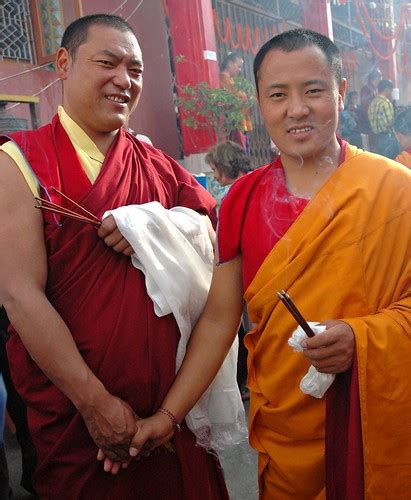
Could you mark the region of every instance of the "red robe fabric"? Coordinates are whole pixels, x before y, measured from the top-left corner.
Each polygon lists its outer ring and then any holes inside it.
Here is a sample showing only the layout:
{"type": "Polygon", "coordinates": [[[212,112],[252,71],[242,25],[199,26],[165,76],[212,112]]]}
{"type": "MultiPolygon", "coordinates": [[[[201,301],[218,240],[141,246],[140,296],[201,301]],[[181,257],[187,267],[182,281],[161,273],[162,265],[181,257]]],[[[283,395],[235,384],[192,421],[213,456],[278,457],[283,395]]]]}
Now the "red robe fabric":
{"type": "MultiPolygon", "coordinates": [[[[103,243],[92,226],[44,213],[46,243],[49,269],[46,294],[69,328],[85,361],[110,393],[128,402],[140,417],[151,415],[158,408],[175,376],[175,358],[179,334],[176,322],[171,315],[161,318],[155,315],[152,303],[147,295],[143,274],[132,266],[129,258],[117,254],[103,243]]],[[[91,439],[81,416],[66,396],[53,385],[31,359],[15,331],[7,344],[12,374],[16,387],[28,405],[29,424],[38,455],[38,466],[32,481],[40,498],[89,499],[137,498],[152,499],[224,499],[228,497],[220,466],[214,457],[195,445],[195,438],[185,425],[172,439],[175,453],[161,448],[148,458],[135,462],[116,476],[104,473],[102,466],[96,459],[97,448],[91,439]]],[[[81,166],[74,148],[56,116],[52,123],[36,131],[13,134],[13,138],[23,151],[41,183],[44,197],[49,193],[54,202],[67,205],[49,190],[54,185],[100,218],[106,210],[129,204],[140,204],[156,200],[168,209],[179,204],[205,213],[213,211],[215,202],[190,174],[170,158],[121,130],[107,154],[99,176],[92,186],[81,166]]]]}
{"type": "Polygon", "coordinates": [[[243,289],[246,290],[266,257],[274,246],[276,242],[280,240],[308,203],[308,199],[298,198],[288,193],[280,156],[270,164],[260,168],[252,173],[242,177],[234,183],[222,204],[220,211],[218,231],[218,255],[220,263],[228,261],[240,254],[242,255],[243,274],[243,289]]]}

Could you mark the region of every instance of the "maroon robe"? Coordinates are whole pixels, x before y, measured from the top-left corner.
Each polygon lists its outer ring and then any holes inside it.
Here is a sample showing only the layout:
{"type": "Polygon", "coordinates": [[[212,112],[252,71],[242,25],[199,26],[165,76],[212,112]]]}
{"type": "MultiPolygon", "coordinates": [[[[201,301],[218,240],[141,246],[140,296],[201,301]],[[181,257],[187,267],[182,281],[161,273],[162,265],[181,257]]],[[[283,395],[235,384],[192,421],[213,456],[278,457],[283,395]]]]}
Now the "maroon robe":
{"type": "MultiPolygon", "coordinates": [[[[115,252],[104,244],[92,226],[44,213],[46,246],[48,258],[47,296],[68,326],[84,360],[110,393],[129,403],[138,416],[144,417],[153,414],[160,405],[175,376],[175,361],[179,332],[172,314],[160,319],[155,315],[152,302],[147,294],[143,274],[132,266],[130,259],[115,252]]],[[[175,452],[160,448],[148,458],[135,462],[116,476],[103,472],[102,463],[96,461],[97,448],[89,435],[83,419],[71,402],[42,372],[32,360],[16,333],[13,331],[7,347],[15,386],[27,403],[29,424],[38,455],[38,466],[33,478],[34,487],[41,498],[158,499],[224,499],[228,497],[220,466],[214,457],[195,445],[195,438],[185,425],[172,439],[175,452]]],[[[43,197],[49,195],[53,201],[65,205],[64,201],[50,191],[50,186],[55,186],[100,218],[106,210],[126,205],[158,201],[166,208],[182,205],[204,213],[211,213],[215,202],[195,179],[172,159],[121,130],[107,154],[99,176],[92,186],[80,164],[74,149],[57,116],[52,123],[35,131],[12,134],[13,138],[23,151],[41,184],[43,197]]]]}

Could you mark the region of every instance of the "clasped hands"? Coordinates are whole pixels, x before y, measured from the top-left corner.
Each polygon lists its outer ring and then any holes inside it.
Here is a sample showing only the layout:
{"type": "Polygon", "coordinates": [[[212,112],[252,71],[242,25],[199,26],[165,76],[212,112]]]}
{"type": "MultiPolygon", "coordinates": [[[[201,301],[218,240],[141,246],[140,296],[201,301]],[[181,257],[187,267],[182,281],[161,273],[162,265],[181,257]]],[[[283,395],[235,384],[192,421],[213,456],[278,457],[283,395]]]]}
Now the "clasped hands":
{"type": "Polygon", "coordinates": [[[92,439],[99,448],[97,459],[104,462],[104,470],[113,474],[117,474],[121,468],[127,468],[131,460],[149,456],[154,449],[169,441],[174,432],[173,424],[167,416],[161,413],[157,413],[147,419],[140,419],[126,402],[107,393],[91,406],[81,410],[82,415],[92,439]]]}

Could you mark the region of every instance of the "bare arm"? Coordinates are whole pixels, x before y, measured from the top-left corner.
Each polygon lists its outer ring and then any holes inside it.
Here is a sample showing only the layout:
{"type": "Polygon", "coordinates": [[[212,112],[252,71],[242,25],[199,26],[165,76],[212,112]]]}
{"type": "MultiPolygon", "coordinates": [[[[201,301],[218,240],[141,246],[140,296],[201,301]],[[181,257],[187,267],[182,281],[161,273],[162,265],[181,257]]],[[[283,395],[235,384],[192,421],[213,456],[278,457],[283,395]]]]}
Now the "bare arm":
{"type": "Polygon", "coordinates": [[[5,306],[10,320],[33,359],[47,376],[73,403],[83,416],[93,439],[113,459],[123,455],[135,430],[134,413],[126,403],[110,395],[84,362],[67,327],[61,317],[49,302],[44,292],[47,275],[47,262],[43,231],[43,222],[41,212],[34,209],[33,197],[19,169],[7,155],[0,152],[0,239],[3,243],[0,249],[0,302],[5,306]]]}

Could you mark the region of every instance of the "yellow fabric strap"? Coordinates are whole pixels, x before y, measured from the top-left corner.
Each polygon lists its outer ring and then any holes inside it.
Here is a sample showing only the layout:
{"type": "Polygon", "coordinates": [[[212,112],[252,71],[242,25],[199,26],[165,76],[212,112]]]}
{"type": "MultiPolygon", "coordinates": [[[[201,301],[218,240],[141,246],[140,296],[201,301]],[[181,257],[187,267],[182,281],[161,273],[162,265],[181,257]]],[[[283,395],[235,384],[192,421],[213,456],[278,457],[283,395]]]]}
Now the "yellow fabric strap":
{"type": "MultiPolygon", "coordinates": [[[[79,126],[69,116],[64,110],[62,106],[59,106],[58,113],[61,124],[68,135],[74,147],[80,162],[92,184],[99,174],[102,165],[104,161],[104,156],[100,151],[95,144],[79,126]]],[[[27,183],[34,196],[39,196],[39,186],[38,181],[18,146],[14,143],[10,141],[0,146],[0,149],[10,156],[18,166],[26,180],[27,183]]]]}

